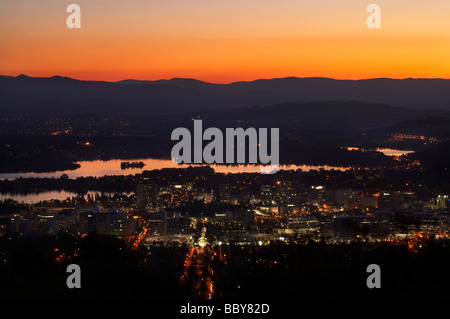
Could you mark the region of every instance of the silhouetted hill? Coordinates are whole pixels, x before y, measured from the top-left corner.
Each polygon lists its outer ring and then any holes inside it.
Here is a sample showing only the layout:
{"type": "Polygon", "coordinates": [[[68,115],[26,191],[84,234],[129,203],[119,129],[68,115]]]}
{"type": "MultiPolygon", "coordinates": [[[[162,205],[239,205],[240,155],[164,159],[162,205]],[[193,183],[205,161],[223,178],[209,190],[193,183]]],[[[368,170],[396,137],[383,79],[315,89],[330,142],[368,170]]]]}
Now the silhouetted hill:
{"type": "MultiPolygon", "coordinates": [[[[450,168],[450,141],[448,141],[438,144],[431,144],[426,148],[414,154],[413,153],[413,158],[418,159],[422,164],[422,166],[426,168],[430,171],[437,172],[441,171],[447,173],[450,168]]],[[[448,175],[441,176],[447,179],[448,183],[448,175]]]]}
{"type": "Polygon", "coordinates": [[[450,138],[450,113],[443,113],[439,116],[438,116],[436,112],[436,116],[428,116],[425,118],[398,123],[388,127],[384,127],[380,129],[374,130],[373,132],[397,134],[409,134],[440,138],[450,138]]]}
{"type": "Polygon", "coordinates": [[[277,127],[284,130],[295,131],[307,130],[312,131],[327,131],[334,130],[338,131],[383,130],[388,129],[395,133],[397,128],[410,127],[415,123],[420,123],[423,127],[425,122],[436,123],[443,127],[446,123],[450,123],[450,111],[432,110],[418,110],[375,103],[366,103],[355,101],[338,102],[334,101],[316,101],[314,102],[294,102],[265,106],[248,107],[222,111],[205,110],[178,115],[176,121],[171,121],[169,116],[160,116],[161,124],[154,123],[153,129],[157,129],[158,125],[163,129],[171,129],[180,126],[192,127],[192,117],[202,119],[205,127],[218,127],[222,128],[229,127],[277,127]]]}
{"type": "Polygon", "coordinates": [[[371,103],[379,103],[418,109],[435,109],[450,110],[450,80],[438,79],[402,79],[337,80],[326,78],[297,78],[293,77],[226,84],[214,84],[191,79],[178,79],[151,81],[126,80],[117,82],[93,81],[82,81],[60,76],[45,78],[37,78],[21,75],[16,77],[0,76],[0,111],[6,115],[61,115],[85,113],[108,113],[128,115],[170,114],[204,109],[221,110],[260,105],[268,105],[296,101],[306,102],[323,100],[344,101],[352,100],[371,103]]]}

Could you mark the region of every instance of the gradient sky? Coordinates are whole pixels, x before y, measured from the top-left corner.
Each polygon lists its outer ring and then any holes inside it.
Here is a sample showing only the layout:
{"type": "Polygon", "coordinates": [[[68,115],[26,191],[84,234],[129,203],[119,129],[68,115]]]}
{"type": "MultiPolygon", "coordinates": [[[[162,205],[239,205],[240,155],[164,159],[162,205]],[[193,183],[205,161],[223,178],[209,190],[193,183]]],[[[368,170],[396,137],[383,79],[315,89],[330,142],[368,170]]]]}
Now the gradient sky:
{"type": "Polygon", "coordinates": [[[220,83],[254,79],[293,76],[303,77],[318,76],[342,79],[355,79],[381,77],[406,78],[450,78],[450,0],[419,1],[409,0],[368,1],[350,0],[172,0],[43,0],[35,1],[13,0],[0,0],[0,75],[58,76],[68,76],[80,79],[116,81],[129,78],[155,80],[164,78],[185,77],[220,83]],[[365,25],[368,14],[365,9],[371,2],[381,6],[381,29],[370,29],[365,25]],[[66,8],[71,2],[81,6],[81,29],[68,29],[66,8]]]}

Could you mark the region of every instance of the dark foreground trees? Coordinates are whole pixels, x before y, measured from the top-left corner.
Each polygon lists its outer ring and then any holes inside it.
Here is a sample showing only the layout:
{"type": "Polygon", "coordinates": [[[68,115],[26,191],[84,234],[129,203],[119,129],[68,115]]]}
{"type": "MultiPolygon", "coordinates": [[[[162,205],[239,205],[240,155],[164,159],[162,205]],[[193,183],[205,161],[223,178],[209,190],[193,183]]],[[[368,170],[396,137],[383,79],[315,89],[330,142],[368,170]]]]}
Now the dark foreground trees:
{"type": "MultiPolygon", "coordinates": [[[[202,269],[208,269],[208,279],[212,284],[213,298],[229,298],[252,297],[287,299],[318,297],[332,298],[336,296],[389,296],[393,297],[416,296],[444,296],[450,283],[450,240],[425,240],[413,249],[406,244],[381,243],[371,244],[362,242],[350,244],[331,245],[324,243],[290,244],[275,242],[265,246],[219,246],[207,248],[208,259],[202,269]],[[381,289],[370,289],[366,287],[367,267],[370,263],[381,266],[381,289]]],[[[181,279],[185,271],[185,261],[189,248],[184,245],[155,243],[149,247],[139,246],[137,250],[121,239],[93,234],[83,237],[75,237],[65,234],[54,236],[29,237],[25,238],[6,235],[0,238],[0,294],[2,298],[49,298],[70,299],[74,298],[109,299],[161,299],[168,300],[192,297],[188,287],[181,279]],[[70,289],[66,287],[67,266],[74,263],[81,267],[81,289],[70,289]]]]}

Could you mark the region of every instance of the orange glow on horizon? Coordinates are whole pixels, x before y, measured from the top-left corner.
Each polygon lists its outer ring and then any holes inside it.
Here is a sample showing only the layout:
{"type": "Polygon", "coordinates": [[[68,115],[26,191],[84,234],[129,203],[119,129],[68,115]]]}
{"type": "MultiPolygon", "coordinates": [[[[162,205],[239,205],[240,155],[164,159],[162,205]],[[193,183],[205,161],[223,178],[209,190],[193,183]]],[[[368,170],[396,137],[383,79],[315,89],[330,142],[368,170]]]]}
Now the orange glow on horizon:
{"type": "Polygon", "coordinates": [[[178,0],[152,1],[135,0],[127,2],[117,0],[99,1],[77,0],[82,10],[82,29],[68,29],[65,24],[67,5],[54,0],[45,0],[33,3],[18,0],[0,3],[0,74],[16,76],[20,74],[41,77],[60,75],[82,80],[120,81],[125,79],[152,80],[179,78],[191,78],[216,83],[227,83],[265,78],[302,77],[326,77],[338,79],[362,79],[383,77],[398,78],[450,78],[450,2],[443,0],[436,0],[431,6],[425,2],[410,2],[381,0],[377,2],[382,9],[382,28],[369,30],[366,25],[366,4],[350,0],[336,1],[326,0],[319,2],[310,1],[234,0],[227,1],[199,0],[193,3],[178,0]]]}

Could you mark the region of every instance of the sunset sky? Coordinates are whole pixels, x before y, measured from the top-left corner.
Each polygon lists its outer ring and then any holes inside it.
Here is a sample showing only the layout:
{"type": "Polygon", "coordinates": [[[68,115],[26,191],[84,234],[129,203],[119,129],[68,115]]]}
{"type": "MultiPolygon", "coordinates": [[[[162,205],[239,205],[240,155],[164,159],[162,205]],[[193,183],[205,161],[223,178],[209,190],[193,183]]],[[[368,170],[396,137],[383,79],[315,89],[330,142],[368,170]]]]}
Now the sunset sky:
{"type": "Polygon", "coordinates": [[[316,76],[343,79],[355,79],[381,77],[406,78],[450,78],[450,0],[421,1],[407,0],[374,1],[336,0],[307,1],[301,0],[74,0],[70,1],[54,0],[27,1],[21,0],[0,0],[0,74],[16,76],[23,73],[32,76],[47,76],[60,75],[86,80],[101,80],[114,81],[131,78],[152,80],[184,77],[219,83],[266,78],[293,76],[304,77],[316,76]],[[65,7],[76,2],[81,8],[81,29],[70,29],[65,25],[68,14],[65,7]],[[381,29],[368,29],[366,8],[371,2],[381,6],[381,29]]]}

